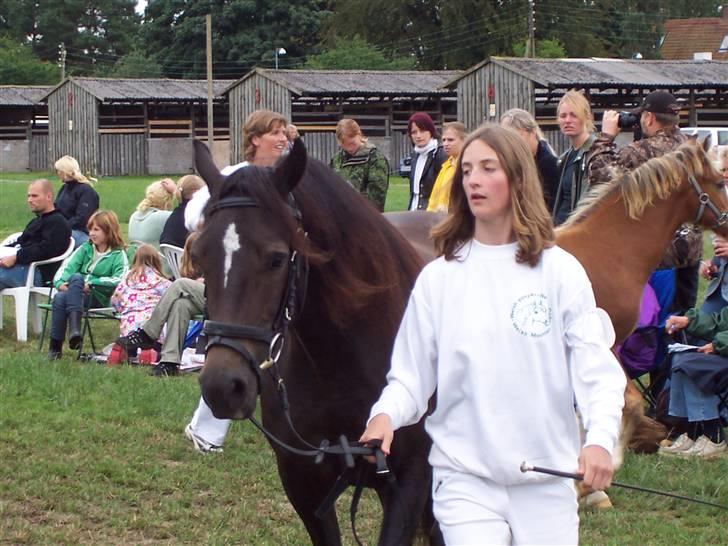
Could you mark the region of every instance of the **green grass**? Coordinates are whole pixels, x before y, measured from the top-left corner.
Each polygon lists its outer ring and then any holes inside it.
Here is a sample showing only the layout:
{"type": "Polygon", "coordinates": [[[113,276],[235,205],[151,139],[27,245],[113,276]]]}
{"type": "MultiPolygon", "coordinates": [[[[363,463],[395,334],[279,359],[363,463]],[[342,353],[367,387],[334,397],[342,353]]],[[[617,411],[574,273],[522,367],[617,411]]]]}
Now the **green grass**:
{"type": "MultiPolygon", "coordinates": [[[[194,375],[160,381],[147,375],[146,369],[124,367],[110,368],[65,358],[51,364],[35,348],[36,337],[27,344],[16,342],[12,304],[6,297],[5,328],[0,333],[0,544],[17,545],[238,544],[295,545],[308,543],[306,532],[282,491],[272,452],[263,437],[247,423],[233,423],[223,454],[201,456],[192,450],[181,432],[197,404],[199,390],[194,375]]],[[[591,545],[656,544],[726,544],[725,515],[710,508],[613,488],[614,511],[582,514],[581,543],[591,545]]],[[[728,505],[728,458],[712,461],[675,460],[645,455],[629,455],[615,479],[655,488],[671,490],[728,505]]],[[[0,179],[0,236],[22,229],[30,218],[25,205],[25,183],[36,175],[3,175],[0,179]]],[[[115,209],[122,219],[127,219],[152,177],[103,178],[97,185],[103,206],[115,209]]],[[[358,528],[368,544],[374,542],[380,519],[379,506],[371,491],[360,509],[358,528]]],[[[386,209],[399,211],[407,205],[408,191],[405,179],[392,179],[386,209]]],[[[93,329],[102,342],[110,342],[117,334],[117,325],[99,320],[93,329]]],[[[338,507],[345,544],[353,544],[347,523],[348,497],[343,497],[338,507]]]]}

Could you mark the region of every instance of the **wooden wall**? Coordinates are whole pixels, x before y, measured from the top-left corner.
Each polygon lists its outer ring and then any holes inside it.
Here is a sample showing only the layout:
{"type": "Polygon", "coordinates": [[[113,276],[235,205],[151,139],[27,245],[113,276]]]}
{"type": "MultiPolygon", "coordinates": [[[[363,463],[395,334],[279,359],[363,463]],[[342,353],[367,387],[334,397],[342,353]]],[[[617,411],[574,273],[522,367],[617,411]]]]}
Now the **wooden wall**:
{"type": "Polygon", "coordinates": [[[47,134],[33,134],[30,140],[29,159],[29,169],[32,171],[41,171],[52,170],[51,160],[49,154],[49,138],[47,134]]]}
{"type": "Polygon", "coordinates": [[[49,116],[49,151],[51,163],[64,155],[70,155],[77,159],[84,173],[97,173],[99,168],[98,102],[95,97],[81,88],[72,81],[69,81],[48,96],[49,116]]]}
{"type": "Polygon", "coordinates": [[[246,118],[254,111],[260,109],[268,109],[282,114],[287,120],[291,120],[291,97],[288,89],[258,74],[254,74],[228,92],[230,120],[230,135],[231,165],[243,161],[243,142],[242,129],[246,118]]]}
{"type": "Polygon", "coordinates": [[[145,133],[137,133],[133,134],[99,134],[99,175],[117,175],[146,174],[148,161],[147,146],[147,139],[145,133]]]}

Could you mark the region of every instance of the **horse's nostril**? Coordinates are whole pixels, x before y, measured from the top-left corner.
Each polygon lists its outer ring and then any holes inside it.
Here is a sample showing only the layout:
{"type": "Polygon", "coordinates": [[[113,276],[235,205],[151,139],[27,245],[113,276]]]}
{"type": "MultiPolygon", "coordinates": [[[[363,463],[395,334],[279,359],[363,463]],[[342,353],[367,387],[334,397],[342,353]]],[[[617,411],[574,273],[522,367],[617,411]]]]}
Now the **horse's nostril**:
{"type": "Polygon", "coordinates": [[[241,378],[236,378],[231,381],[231,393],[233,397],[241,397],[245,394],[246,390],[245,386],[245,382],[240,379],[241,378]]]}

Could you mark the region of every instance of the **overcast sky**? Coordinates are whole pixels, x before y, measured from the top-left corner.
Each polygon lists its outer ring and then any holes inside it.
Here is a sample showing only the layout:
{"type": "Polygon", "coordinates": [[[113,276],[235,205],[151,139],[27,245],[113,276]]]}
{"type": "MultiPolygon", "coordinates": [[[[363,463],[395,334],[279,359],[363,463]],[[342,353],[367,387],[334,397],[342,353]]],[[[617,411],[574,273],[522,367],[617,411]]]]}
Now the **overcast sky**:
{"type": "Polygon", "coordinates": [[[147,0],[138,0],[137,3],[136,9],[137,13],[142,14],[143,14],[145,7],[147,3],[147,0]]]}

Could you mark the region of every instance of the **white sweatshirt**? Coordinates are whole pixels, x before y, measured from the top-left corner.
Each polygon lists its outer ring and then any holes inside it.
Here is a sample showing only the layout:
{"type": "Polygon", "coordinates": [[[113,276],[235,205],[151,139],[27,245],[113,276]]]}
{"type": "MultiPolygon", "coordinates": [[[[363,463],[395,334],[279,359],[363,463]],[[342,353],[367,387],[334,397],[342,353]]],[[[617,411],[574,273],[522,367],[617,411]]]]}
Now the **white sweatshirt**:
{"type": "MultiPolygon", "coordinates": [[[[205,185],[195,192],[185,208],[185,227],[190,232],[197,231],[203,219],[202,213],[210,198],[209,186],[205,185]]],[[[228,176],[237,170],[250,164],[246,161],[233,165],[225,167],[219,172],[224,176],[228,176]]]]}
{"type": "Polygon", "coordinates": [[[574,257],[558,247],[545,250],[537,267],[515,262],[516,243],[490,247],[471,240],[458,254],[459,260],[438,259],[424,267],[414,287],[394,345],[388,384],[369,415],[389,414],[396,429],[416,422],[426,413],[428,400],[437,387],[437,408],[425,423],[434,443],[429,458],[431,465],[482,476],[505,485],[547,479],[546,475],[519,472],[523,460],[535,465],[576,472],[580,441],[574,406],[576,400],[587,431],[585,445],[599,445],[612,452],[618,435],[626,378],[610,349],[614,341],[614,331],[605,312],[597,308],[586,272],[574,257]]]}

